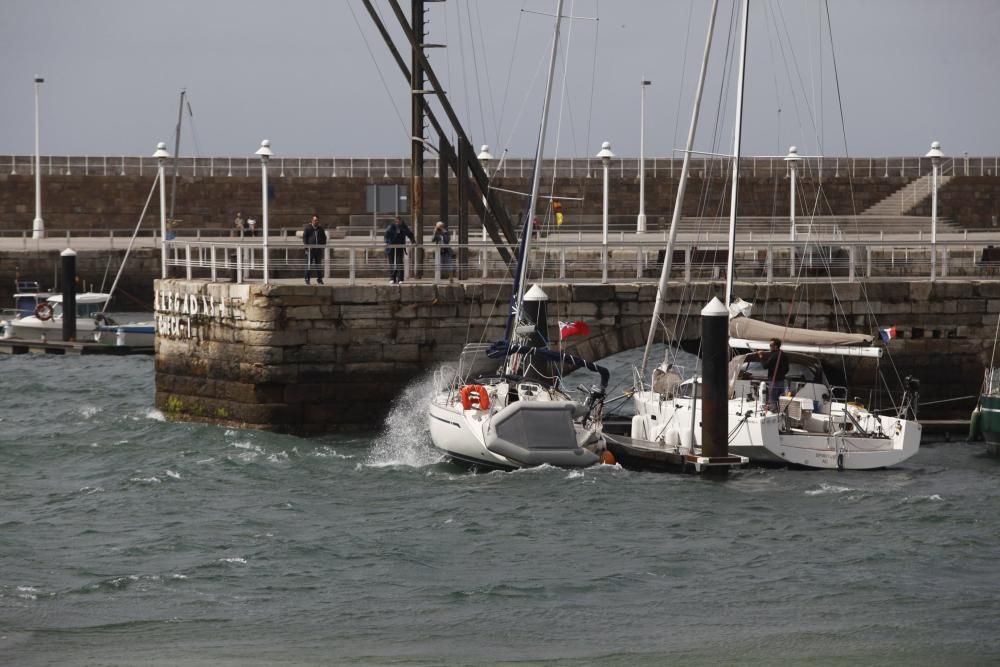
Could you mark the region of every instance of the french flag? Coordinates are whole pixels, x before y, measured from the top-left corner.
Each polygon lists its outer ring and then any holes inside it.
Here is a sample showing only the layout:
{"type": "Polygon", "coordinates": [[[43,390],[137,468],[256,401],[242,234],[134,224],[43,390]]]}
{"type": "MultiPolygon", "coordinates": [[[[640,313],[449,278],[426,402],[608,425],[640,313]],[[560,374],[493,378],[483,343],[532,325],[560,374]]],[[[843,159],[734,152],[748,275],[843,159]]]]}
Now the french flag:
{"type": "Polygon", "coordinates": [[[586,322],[580,320],[572,322],[559,321],[558,323],[560,334],[560,340],[564,340],[569,337],[575,335],[590,335],[590,329],[586,322]]]}
{"type": "Polygon", "coordinates": [[[883,329],[880,329],[880,336],[884,343],[888,343],[890,340],[898,337],[897,330],[895,326],[883,329]]]}

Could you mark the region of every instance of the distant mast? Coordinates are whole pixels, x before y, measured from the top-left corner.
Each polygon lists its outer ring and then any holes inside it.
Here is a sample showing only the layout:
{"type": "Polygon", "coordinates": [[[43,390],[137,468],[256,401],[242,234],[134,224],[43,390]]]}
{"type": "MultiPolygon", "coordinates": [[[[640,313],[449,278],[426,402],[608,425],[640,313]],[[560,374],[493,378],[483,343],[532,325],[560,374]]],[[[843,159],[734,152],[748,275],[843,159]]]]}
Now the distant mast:
{"type": "Polygon", "coordinates": [[[174,216],[178,170],[179,150],[183,109],[186,92],[183,88],[180,93],[180,97],[175,135],[175,146],[173,164],[171,191],[171,198],[168,219],[173,220],[174,216]]]}

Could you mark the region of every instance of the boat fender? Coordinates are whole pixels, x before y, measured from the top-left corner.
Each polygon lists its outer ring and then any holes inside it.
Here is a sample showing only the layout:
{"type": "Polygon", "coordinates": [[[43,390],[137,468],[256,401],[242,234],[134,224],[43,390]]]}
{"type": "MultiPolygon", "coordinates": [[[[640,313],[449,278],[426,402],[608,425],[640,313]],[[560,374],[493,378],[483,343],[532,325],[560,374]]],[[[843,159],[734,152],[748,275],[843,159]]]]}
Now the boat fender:
{"type": "Polygon", "coordinates": [[[604,450],[601,454],[601,460],[602,464],[607,465],[616,465],[616,460],[612,452],[608,450],[604,450]]]}
{"type": "Polygon", "coordinates": [[[34,315],[41,321],[48,321],[53,317],[54,311],[52,305],[47,302],[42,302],[37,305],[34,311],[34,315]]]}
{"type": "Polygon", "coordinates": [[[844,469],[844,465],[843,454],[838,454],[837,459],[837,470],[842,472],[844,469]]]}
{"type": "Polygon", "coordinates": [[[460,397],[464,410],[469,410],[473,408],[473,402],[481,410],[488,410],[490,405],[489,396],[485,387],[481,385],[472,384],[463,386],[460,390],[460,397]]]}
{"type": "Polygon", "coordinates": [[[977,405],[971,415],[969,432],[967,440],[971,442],[979,441],[982,437],[982,415],[981,408],[977,405]]]}

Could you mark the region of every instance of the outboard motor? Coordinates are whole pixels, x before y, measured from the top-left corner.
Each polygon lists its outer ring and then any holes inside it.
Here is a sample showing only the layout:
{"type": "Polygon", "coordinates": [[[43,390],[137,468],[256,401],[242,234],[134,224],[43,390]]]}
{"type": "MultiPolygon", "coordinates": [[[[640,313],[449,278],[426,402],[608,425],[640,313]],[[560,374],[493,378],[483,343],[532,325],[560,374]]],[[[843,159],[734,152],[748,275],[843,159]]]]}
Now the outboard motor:
{"type": "Polygon", "coordinates": [[[904,392],[899,412],[900,418],[910,420],[916,420],[919,408],[919,395],[920,383],[919,379],[909,375],[903,380],[904,392]]]}

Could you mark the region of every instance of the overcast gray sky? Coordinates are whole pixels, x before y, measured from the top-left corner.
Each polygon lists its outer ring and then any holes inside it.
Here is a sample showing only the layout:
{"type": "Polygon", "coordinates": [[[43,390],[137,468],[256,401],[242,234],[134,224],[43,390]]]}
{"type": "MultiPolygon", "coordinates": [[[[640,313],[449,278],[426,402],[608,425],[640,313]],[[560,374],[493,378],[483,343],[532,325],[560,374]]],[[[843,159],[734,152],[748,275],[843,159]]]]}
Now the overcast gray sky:
{"type": "MultiPolygon", "coordinates": [[[[408,88],[359,0],[88,0],[0,0],[0,153],[33,153],[33,75],[42,74],[42,153],[82,155],[150,154],[160,139],[172,145],[179,89],[187,88],[194,118],[182,140],[182,155],[249,155],[267,137],[278,156],[408,156],[408,88]]],[[[936,138],[948,154],[1000,154],[1000,3],[995,0],[829,0],[829,24],[823,0],[756,0],[751,6],[744,154],[783,154],[789,144],[798,144],[801,153],[835,155],[922,155],[936,138]]],[[[683,144],[706,26],[709,0],[565,0],[565,12],[584,18],[565,23],[557,88],[548,156],[592,156],[607,139],[619,155],[638,155],[640,79],[652,79],[646,102],[646,153],[663,157],[683,144]]],[[[534,148],[552,18],[523,10],[553,12],[555,0],[451,0],[428,4],[430,41],[448,45],[431,53],[431,61],[475,144],[489,143],[495,154],[530,155],[534,148]]],[[[733,89],[722,77],[733,0],[721,3],[713,70],[697,148],[730,151],[733,89]],[[726,99],[717,125],[720,94],[726,99]]],[[[394,24],[386,0],[375,0],[387,21],[394,24]]]]}

